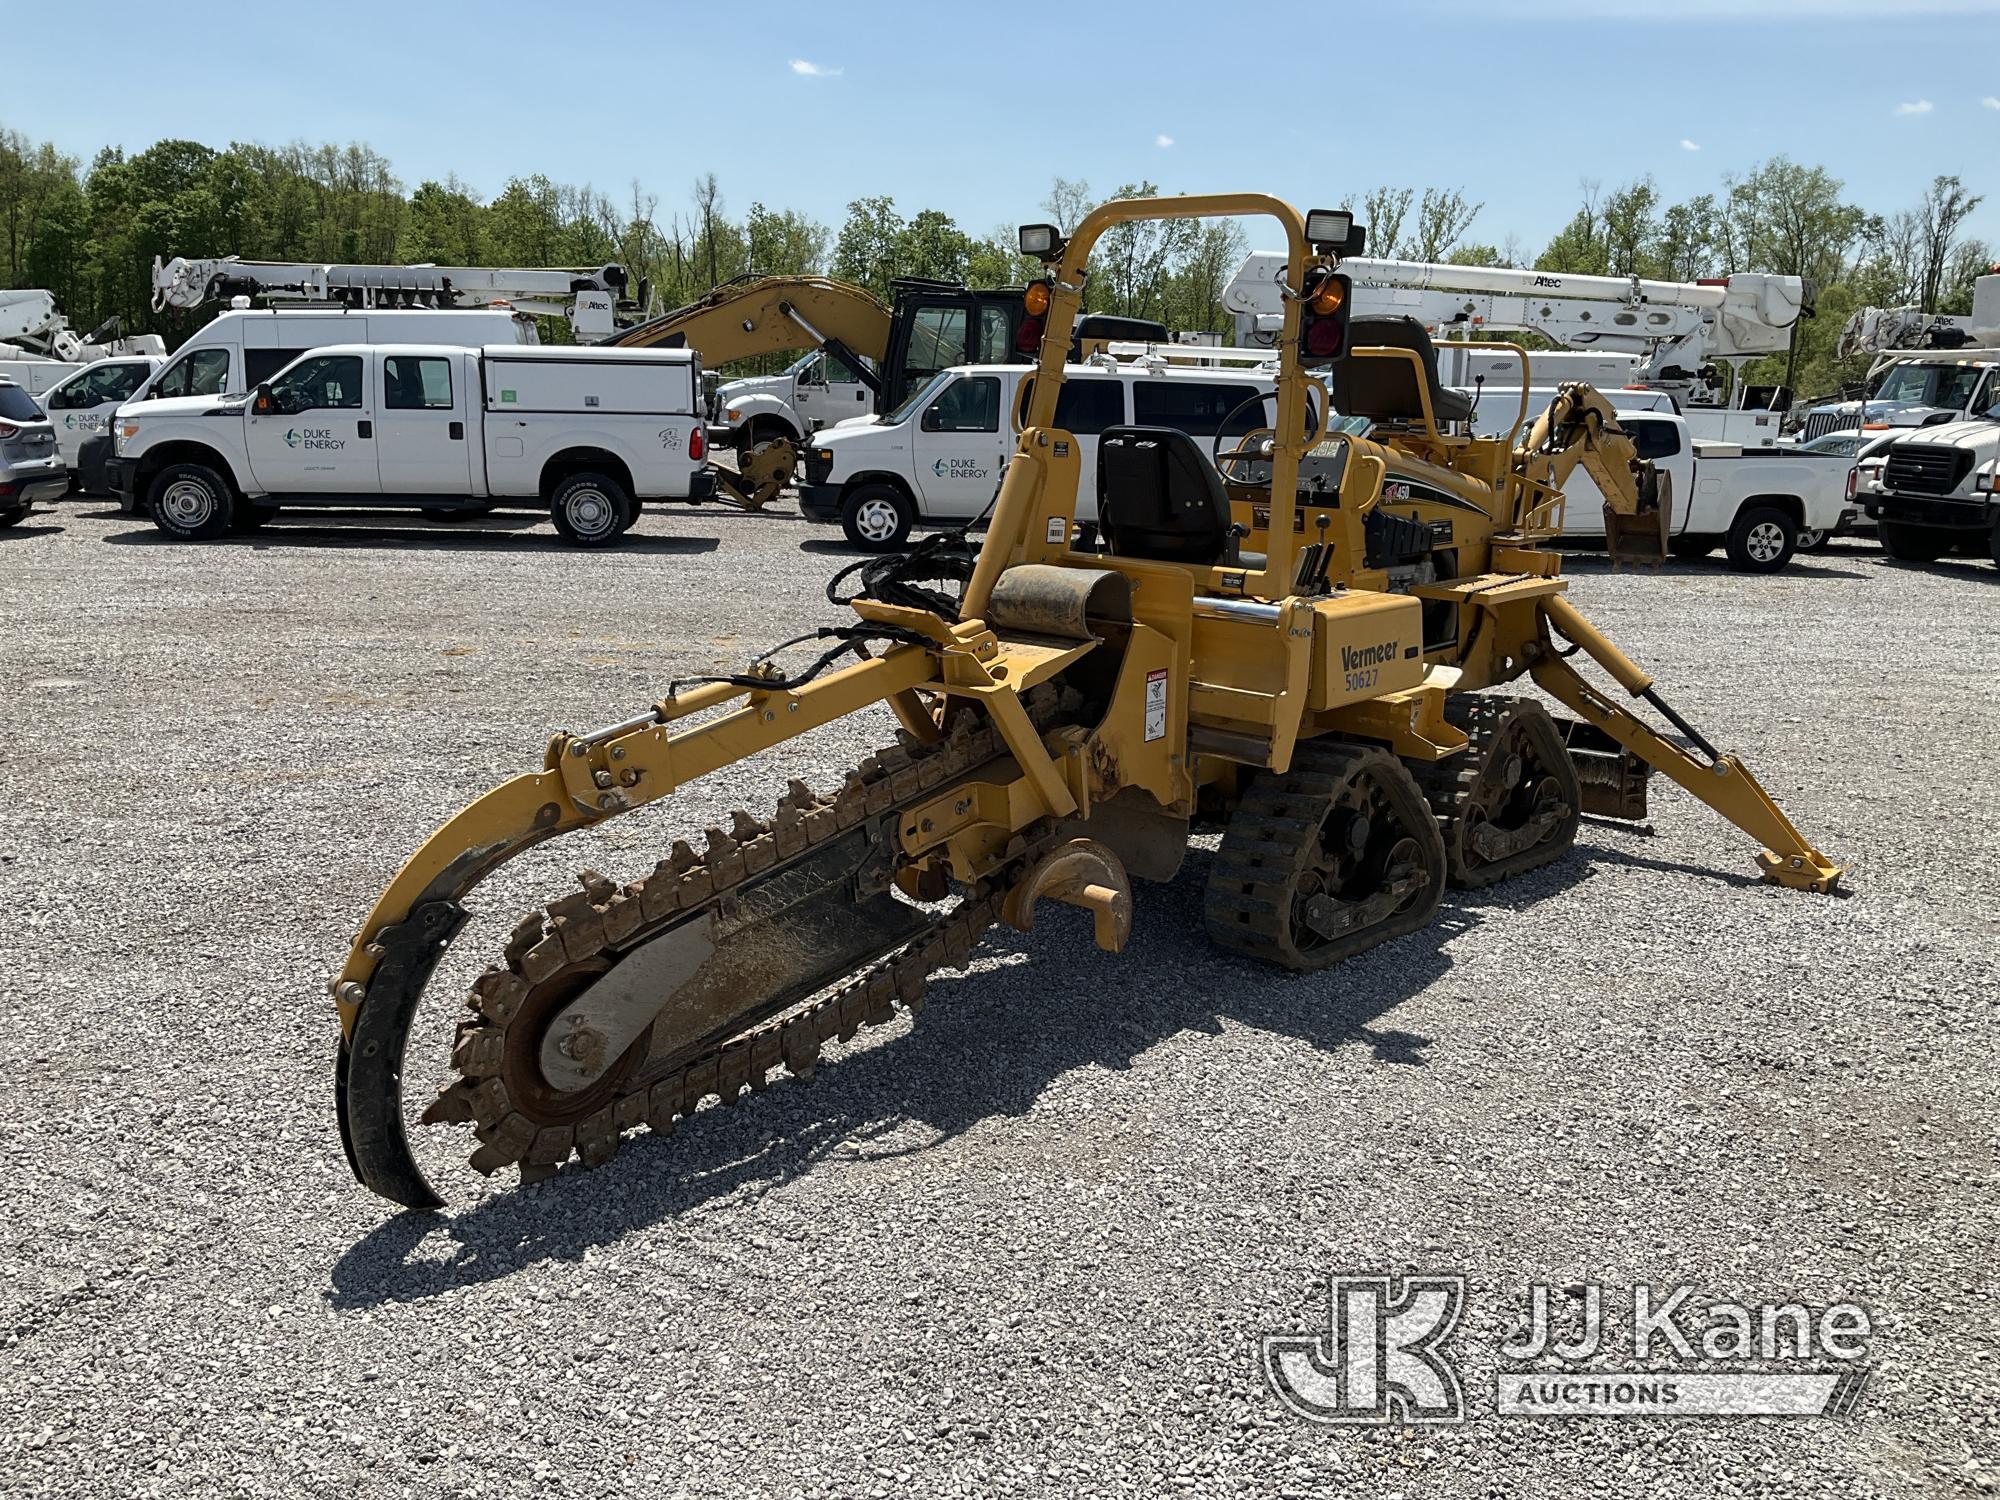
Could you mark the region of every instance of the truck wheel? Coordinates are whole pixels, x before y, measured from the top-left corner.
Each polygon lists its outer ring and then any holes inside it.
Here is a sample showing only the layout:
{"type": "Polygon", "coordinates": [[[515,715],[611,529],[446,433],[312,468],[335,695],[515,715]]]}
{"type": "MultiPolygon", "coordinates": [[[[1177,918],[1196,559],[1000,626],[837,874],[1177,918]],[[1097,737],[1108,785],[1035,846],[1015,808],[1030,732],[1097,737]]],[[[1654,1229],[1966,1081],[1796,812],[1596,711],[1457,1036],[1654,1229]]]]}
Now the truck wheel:
{"type": "Polygon", "coordinates": [[[1997,522],[1988,539],[1988,549],[1989,557],[1996,567],[2000,569],[2000,522],[1997,522]]]}
{"type": "Polygon", "coordinates": [[[1726,555],[1732,568],[1740,572],[1771,573],[1782,569],[1791,558],[1797,546],[1798,528],[1784,511],[1768,506],[1749,506],[1740,512],[1725,541],[1726,555]]]}
{"type": "Polygon", "coordinates": [[[1900,561],[1922,563],[1934,562],[1950,548],[1954,539],[1951,532],[1906,522],[1892,521],[1885,518],[1880,521],[1878,528],[1879,539],[1884,551],[1890,558],[1900,561]]]}
{"type": "Polygon", "coordinates": [[[1699,560],[1712,554],[1717,543],[1715,537],[1700,535],[1682,535],[1670,538],[1669,549],[1673,556],[1685,560],[1699,560]]]}
{"type": "Polygon", "coordinates": [[[268,522],[277,516],[280,507],[268,505],[243,504],[235,507],[230,528],[237,533],[251,533],[259,530],[268,522]]]}
{"type": "Polygon", "coordinates": [[[1797,534],[1796,549],[1801,552],[1819,552],[1825,549],[1828,539],[1828,532],[1809,528],[1801,528],[1797,534]]]}
{"type": "Polygon", "coordinates": [[[567,475],[554,487],[549,500],[553,523],[568,544],[590,548],[612,545],[631,523],[632,502],[618,482],[600,473],[584,472],[567,475]]]}
{"type": "Polygon", "coordinates": [[[10,528],[26,518],[31,512],[32,507],[23,507],[18,509],[0,511],[0,529],[10,528]]]}
{"type": "Polygon", "coordinates": [[[157,528],[180,540],[198,541],[219,538],[231,530],[234,504],[229,484],[213,469],[204,465],[187,463],[165,466],[155,478],[148,491],[149,505],[157,528]]]}
{"type": "Polygon", "coordinates": [[[888,483],[861,485],[847,496],[841,509],[841,522],[847,538],[856,546],[870,551],[883,552],[895,550],[905,542],[916,519],[914,507],[906,495],[888,483]]]}

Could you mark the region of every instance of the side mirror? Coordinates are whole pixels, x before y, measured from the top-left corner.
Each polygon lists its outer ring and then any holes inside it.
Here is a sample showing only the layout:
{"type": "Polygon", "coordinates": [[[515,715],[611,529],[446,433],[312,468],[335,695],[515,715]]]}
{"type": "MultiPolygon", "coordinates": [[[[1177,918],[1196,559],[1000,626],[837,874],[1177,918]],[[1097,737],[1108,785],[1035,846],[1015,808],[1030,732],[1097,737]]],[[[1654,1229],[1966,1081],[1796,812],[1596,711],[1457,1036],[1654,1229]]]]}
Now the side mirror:
{"type": "Polygon", "coordinates": [[[261,383],[256,387],[253,403],[253,411],[259,415],[270,415],[275,409],[271,389],[268,383],[261,383]]]}

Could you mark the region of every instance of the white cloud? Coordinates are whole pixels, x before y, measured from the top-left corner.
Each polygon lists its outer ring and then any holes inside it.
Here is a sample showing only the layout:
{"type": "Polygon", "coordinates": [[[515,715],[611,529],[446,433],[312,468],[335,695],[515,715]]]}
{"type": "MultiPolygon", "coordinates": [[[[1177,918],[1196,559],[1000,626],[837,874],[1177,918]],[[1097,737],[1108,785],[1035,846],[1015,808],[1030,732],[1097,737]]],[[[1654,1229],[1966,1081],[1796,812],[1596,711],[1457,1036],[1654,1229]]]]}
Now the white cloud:
{"type": "Polygon", "coordinates": [[[1698,152],[1701,148],[1700,144],[1688,138],[1682,138],[1679,144],[1684,151],[1693,152],[1698,152]]]}
{"type": "Polygon", "coordinates": [[[1161,148],[1171,148],[1175,143],[1174,138],[1164,133],[1160,133],[1155,136],[1155,146],[1161,148]]]}
{"type": "Polygon", "coordinates": [[[1927,99],[1921,99],[1899,103],[1893,113],[1897,116],[1919,116],[1931,113],[1935,106],[1927,99]]]}
{"type": "Polygon", "coordinates": [[[841,75],[843,71],[840,67],[829,67],[803,59],[792,59],[789,64],[791,71],[797,75],[809,77],[836,77],[841,75]]]}
{"type": "Polygon", "coordinates": [[[1982,98],[1981,102],[1983,107],[1990,110],[2000,111],[2000,97],[1990,95],[1982,98]]]}

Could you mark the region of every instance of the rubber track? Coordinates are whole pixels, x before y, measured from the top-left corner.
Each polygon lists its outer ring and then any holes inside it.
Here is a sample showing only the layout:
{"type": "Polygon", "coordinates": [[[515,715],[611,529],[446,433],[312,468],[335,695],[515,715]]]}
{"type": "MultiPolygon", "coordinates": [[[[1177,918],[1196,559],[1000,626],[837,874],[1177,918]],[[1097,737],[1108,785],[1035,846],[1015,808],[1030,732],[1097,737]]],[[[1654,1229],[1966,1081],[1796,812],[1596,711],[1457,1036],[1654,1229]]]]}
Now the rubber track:
{"type": "Polygon", "coordinates": [[[1433,820],[1426,816],[1410,831],[1426,845],[1437,891],[1431,899],[1377,927],[1360,931],[1339,942],[1301,948],[1294,937],[1293,910],[1297,881],[1315,850],[1321,826],[1335,796],[1359,763],[1379,758],[1391,778],[1403,777],[1411,812],[1425,803],[1398,759],[1372,747],[1328,741],[1300,743],[1285,775],[1256,775],[1231,817],[1210,873],[1204,905],[1205,926],[1212,941],[1224,949],[1300,971],[1323,968],[1429,924],[1441,893],[1444,856],[1433,820]]]}
{"type": "Polygon", "coordinates": [[[1449,884],[1458,889],[1482,889],[1557,861],[1573,847],[1577,812],[1581,805],[1581,792],[1566,750],[1556,763],[1558,776],[1566,772],[1565,796],[1572,813],[1563,836],[1540,843],[1513,858],[1487,863],[1467,849],[1468,821],[1464,814],[1489,760],[1510,722],[1521,716],[1537,716],[1546,721],[1553,746],[1562,746],[1561,736],[1548,712],[1534,700],[1512,696],[1467,694],[1447,699],[1445,719],[1469,735],[1467,750],[1437,762],[1409,762],[1409,767],[1438,821],[1445,848],[1449,884]]]}

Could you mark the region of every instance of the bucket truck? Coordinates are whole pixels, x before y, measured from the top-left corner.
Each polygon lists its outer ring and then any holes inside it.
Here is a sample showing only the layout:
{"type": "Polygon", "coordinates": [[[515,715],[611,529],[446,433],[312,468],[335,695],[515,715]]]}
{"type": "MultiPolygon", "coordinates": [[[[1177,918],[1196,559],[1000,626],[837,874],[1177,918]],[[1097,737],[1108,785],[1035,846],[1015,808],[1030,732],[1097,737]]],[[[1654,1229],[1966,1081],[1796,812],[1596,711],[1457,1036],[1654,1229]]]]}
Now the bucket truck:
{"type": "Polygon", "coordinates": [[[0,373],[37,399],[85,365],[114,356],[164,356],[165,344],[155,335],[120,337],[115,318],[86,336],[77,334],[59,311],[53,293],[42,289],[0,289],[0,373]]]}
{"type": "Polygon", "coordinates": [[[618,331],[618,313],[644,314],[651,296],[650,284],[641,279],[636,300],[627,300],[629,281],[624,267],[515,269],[474,267],[342,265],[251,261],[234,257],[154,259],[153,308],[193,309],[215,301],[249,298],[272,303],[310,303],[354,309],[484,309],[499,306],[523,313],[567,320],[578,342],[598,342],[618,331]]]}
{"type": "MultiPolygon", "coordinates": [[[[1786,350],[1799,317],[1811,314],[1810,288],[1802,278],[1752,273],[1684,284],[1633,277],[1566,275],[1524,269],[1356,258],[1343,263],[1352,280],[1354,315],[1412,316],[1439,339],[1493,331],[1533,331],[1557,344],[1563,353],[1532,356],[1537,383],[1583,378],[1599,384],[1622,368],[1624,382],[1669,392],[1679,404],[1694,436],[1755,447],[1774,445],[1779,433],[1779,412],[1751,408],[1741,374],[1747,362],[1786,350]],[[1717,363],[1731,367],[1731,404],[1720,403],[1717,363]]],[[[1224,290],[1223,303],[1235,317],[1238,344],[1269,345],[1282,319],[1282,255],[1258,251],[1248,256],[1224,290]]],[[[1506,357],[1447,342],[1439,345],[1441,373],[1448,384],[1471,386],[1492,377],[1519,379],[1506,357]]]]}
{"type": "Polygon", "coordinates": [[[1814,404],[1805,414],[1800,436],[1806,441],[1836,431],[1886,432],[1899,428],[1919,428],[1983,417],[1993,401],[1985,372],[2000,361],[2000,270],[1976,279],[1970,316],[1931,314],[1912,308],[1862,308],[1845,324],[1837,350],[1839,358],[1874,355],[1859,392],[1850,398],[1814,404]]]}

